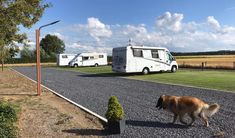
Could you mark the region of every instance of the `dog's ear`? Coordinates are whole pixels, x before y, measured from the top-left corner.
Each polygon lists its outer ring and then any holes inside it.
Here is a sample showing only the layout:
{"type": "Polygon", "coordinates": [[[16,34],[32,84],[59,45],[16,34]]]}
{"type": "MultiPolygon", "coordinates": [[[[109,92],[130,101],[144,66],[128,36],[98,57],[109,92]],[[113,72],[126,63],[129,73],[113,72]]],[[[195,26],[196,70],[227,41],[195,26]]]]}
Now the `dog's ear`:
{"type": "Polygon", "coordinates": [[[164,95],[163,95],[159,97],[156,107],[157,108],[160,110],[162,108],[164,95]]]}

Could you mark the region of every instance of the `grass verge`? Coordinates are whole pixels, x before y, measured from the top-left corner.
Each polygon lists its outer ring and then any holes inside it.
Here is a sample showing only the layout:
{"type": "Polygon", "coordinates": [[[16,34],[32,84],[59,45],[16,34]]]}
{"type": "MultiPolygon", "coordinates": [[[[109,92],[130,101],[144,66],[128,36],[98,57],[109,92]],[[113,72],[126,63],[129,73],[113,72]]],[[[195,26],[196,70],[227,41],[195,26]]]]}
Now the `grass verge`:
{"type": "Polygon", "coordinates": [[[112,72],[112,70],[111,66],[99,66],[97,67],[80,67],[76,68],[66,67],[54,67],[57,69],[68,70],[77,71],[85,73],[92,73],[101,74],[105,73],[109,74],[107,73],[111,73],[115,74],[112,72]]]}

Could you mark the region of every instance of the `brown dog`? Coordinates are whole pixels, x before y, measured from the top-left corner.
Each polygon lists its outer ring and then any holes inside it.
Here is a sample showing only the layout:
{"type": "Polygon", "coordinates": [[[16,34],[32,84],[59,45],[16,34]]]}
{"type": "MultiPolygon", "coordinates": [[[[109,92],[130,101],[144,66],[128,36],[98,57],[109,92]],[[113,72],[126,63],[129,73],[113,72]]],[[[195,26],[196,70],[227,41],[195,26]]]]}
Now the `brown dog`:
{"type": "Polygon", "coordinates": [[[183,119],[184,115],[187,114],[191,117],[192,121],[188,124],[191,125],[193,125],[194,121],[195,121],[196,117],[200,117],[205,123],[205,126],[208,127],[209,125],[208,121],[208,117],[210,117],[218,111],[220,107],[217,103],[209,105],[201,100],[197,98],[188,96],[181,96],[183,97],[177,96],[168,96],[162,95],[158,100],[156,107],[160,109],[159,110],[162,108],[174,113],[174,117],[173,122],[174,124],[177,119],[179,115],[180,121],[180,122],[187,125],[187,124],[183,119]]]}

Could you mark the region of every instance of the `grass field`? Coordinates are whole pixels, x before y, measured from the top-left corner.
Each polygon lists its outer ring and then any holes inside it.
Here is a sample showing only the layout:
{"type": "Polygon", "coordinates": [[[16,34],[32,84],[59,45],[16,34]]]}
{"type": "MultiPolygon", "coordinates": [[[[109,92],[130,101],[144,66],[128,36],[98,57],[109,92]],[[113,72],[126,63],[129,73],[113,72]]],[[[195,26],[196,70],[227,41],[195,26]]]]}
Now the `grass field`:
{"type": "Polygon", "coordinates": [[[102,74],[100,73],[105,73],[109,74],[107,73],[112,73],[112,71],[111,66],[100,66],[96,67],[80,67],[76,68],[66,67],[56,67],[59,69],[70,70],[82,72],[87,73],[97,73],[102,74]]]}
{"type": "Polygon", "coordinates": [[[184,65],[197,66],[201,66],[202,62],[206,62],[206,66],[208,67],[221,68],[234,68],[235,64],[235,55],[209,55],[207,56],[176,56],[177,63],[180,65],[184,65]]]}
{"type": "Polygon", "coordinates": [[[190,70],[181,70],[175,73],[159,73],[155,74],[134,76],[130,78],[141,80],[145,80],[149,81],[158,82],[168,83],[185,85],[192,86],[207,88],[212,89],[216,89],[220,90],[231,91],[235,92],[235,72],[233,71],[208,71],[190,70]]]}
{"type": "Polygon", "coordinates": [[[203,71],[199,70],[193,70],[189,69],[179,70],[178,72],[174,73],[166,73],[168,72],[162,73],[154,73],[147,75],[140,75],[136,74],[126,75],[111,72],[111,66],[104,66],[102,67],[90,67],[70,68],[60,68],[58,69],[72,70],[87,73],[94,73],[102,75],[117,76],[121,76],[128,77],[132,79],[143,80],[148,81],[159,82],[176,84],[192,86],[201,87],[205,88],[222,90],[235,92],[235,71],[230,71],[218,70],[220,71],[212,70],[203,71]]]}

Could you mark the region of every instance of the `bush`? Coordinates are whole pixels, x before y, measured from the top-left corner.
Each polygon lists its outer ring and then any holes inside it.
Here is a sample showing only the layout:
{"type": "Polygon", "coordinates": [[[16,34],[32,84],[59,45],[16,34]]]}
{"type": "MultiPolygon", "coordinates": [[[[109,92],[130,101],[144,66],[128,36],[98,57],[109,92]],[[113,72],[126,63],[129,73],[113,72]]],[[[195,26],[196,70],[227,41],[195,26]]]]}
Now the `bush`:
{"type": "Polygon", "coordinates": [[[16,133],[17,135],[16,129],[18,129],[14,126],[14,122],[18,121],[17,120],[17,109],[18,111],[17,107],[8,104],[3,102],[0,102],[0,138],[16,138],[16,133]]]}
{"type": "Polygon", "coordinates": [[[17,134],[16,129],[16,127],[15,127],[11,124],[4,123],[0,123],[0,138],[16,138],[17,134]]]}
{"type": "Polygon", "coordinates": [[[123,108],[119,102],[117,98],[118,97],[112,96],[111,96],[108,103],[108,109],[105,115],[108,120],[113,121],[117,121],[122,120],[124,116],[124,112],[123,108]]]}
{"type": "Polygon", "coordinates": [[[15,122],[17,119],[17,115],[16,110],[12,107],[14,106],[11,106],[5,103],[0,103],[0,122],[6,122],[10,121],[11,122],[15,122]]]}

